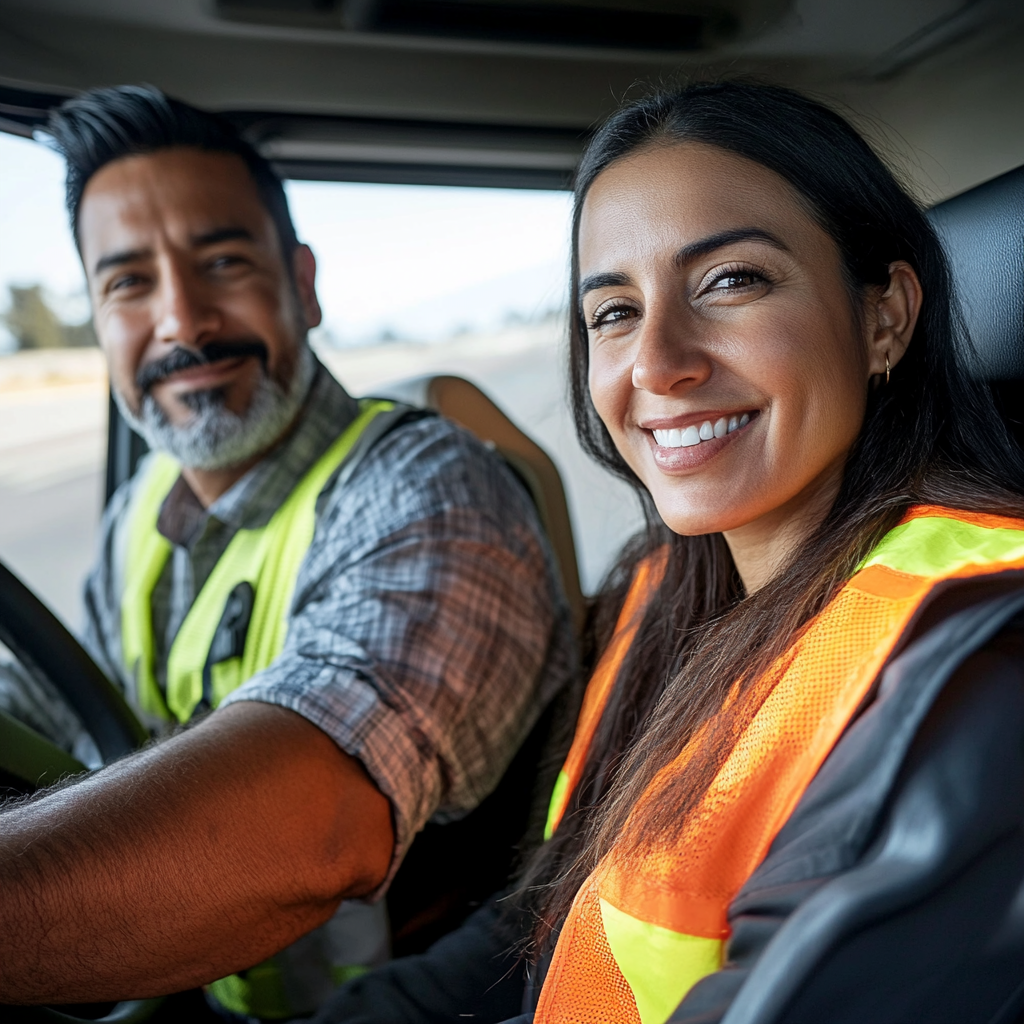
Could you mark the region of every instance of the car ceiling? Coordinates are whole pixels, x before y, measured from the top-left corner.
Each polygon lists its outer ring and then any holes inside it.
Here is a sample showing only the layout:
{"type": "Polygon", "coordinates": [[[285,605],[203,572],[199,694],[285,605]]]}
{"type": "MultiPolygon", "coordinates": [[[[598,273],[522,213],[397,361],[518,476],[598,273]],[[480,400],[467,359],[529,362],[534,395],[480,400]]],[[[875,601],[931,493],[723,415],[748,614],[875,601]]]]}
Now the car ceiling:
{"type": "Polygon", "coordinates": [[[148,82],[202,106],[229,114],[290,177],[564,188],[589,129],[623,99],[659,84],[737,74],[788,84],[841,105],[929,201],[952,194],[1024,162],[1024,4],[1013,0],[501,0],[0,0],[0,128],[25,134],[40,125],[50,104],[80,89],[124,82],[148,82]]]}

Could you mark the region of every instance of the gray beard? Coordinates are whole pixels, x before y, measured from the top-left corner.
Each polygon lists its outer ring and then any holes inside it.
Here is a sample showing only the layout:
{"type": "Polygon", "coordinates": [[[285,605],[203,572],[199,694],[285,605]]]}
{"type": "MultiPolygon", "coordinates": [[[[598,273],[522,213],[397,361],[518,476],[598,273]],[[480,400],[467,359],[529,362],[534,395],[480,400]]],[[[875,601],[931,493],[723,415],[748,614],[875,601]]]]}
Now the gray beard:
{"type": "Polygon", "coordinates": [[[221,470],[242,464],[270,448],[291,425],[305,401],[315,373],[316,363],[308,344],[303,341],[292,377],[286,388],[269,379],[265,369],[261,369],[259,381],[248,408],[242,414],[235,414],[224,407],[224,394],[218,389],[191,393],[183,399],[194,413],[184,425],[174,426],[150,394],[144,395],[138,415],[129,409],[122,395],[114,390],[114,398],[121,414],[132,428],[143,437],[151,449],[168,453],[184,467],[202,470],[221,470]]]}

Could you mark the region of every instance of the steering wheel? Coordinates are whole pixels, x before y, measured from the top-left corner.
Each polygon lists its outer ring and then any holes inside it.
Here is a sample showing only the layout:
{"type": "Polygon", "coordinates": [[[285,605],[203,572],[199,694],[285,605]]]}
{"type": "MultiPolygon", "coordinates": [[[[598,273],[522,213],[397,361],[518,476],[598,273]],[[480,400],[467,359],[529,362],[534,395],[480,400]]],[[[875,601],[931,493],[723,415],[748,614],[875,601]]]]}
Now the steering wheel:
{"type": "MultiPolygon", "coordinates": [[[[0,640],[31,674],[44,677],[60,692],[90,734],[105,764],[130,752],[147,740],[147,733],[117,689],[61,623],[18,578],[0,562],[0,640]]],[[[85,766],[39,734],[0,710],[0,768],[32,790],[56,781],[61,777],[86,771],[85,766]]],[[[148,1019],[163,1000],[157,999],[123,1001],[98,1020],[131,1024],[148,1019]]],[[[88,1024],[87,1020],[45,1007],[4,1007],[3,1020],[68,1022],[88,1024]]]]}

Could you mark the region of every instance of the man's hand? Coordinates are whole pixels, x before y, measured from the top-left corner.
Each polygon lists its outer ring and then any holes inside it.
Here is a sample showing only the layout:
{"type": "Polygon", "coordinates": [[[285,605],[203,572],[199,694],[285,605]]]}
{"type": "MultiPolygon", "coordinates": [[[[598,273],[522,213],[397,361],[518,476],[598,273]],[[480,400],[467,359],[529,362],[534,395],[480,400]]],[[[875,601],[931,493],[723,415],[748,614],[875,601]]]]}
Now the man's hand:
{"type": "Polygon", "coordinates": [[[371,892],[384,879],[394,847],[389,804],[358,762],[341,751],[327,735],[295,713],[275,706],[246,701],[224,708],[193,729],[121,761],[76,784],[0,815],[0,1003],[48,1003],[98,1001],[150,996],[186,989],[256,964],[329,918],[341,899],[371,892]]]}

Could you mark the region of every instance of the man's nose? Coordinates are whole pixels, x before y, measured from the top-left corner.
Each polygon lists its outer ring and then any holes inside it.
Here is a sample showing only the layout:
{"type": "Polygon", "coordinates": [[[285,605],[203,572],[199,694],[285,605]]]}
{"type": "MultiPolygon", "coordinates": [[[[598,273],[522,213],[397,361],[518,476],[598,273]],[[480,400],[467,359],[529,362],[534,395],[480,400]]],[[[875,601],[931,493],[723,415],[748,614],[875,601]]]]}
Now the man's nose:
{"type": "Polygon", "coordinates": [[[201,346],[206,339],[214,335],[221,327],[221,315],[215,304],[209,300],[202,285],[189,271],[172,260],[168,260],[161,269],[160,282],[156,297],[158,305],[155,320],[154,333],[157,341],[194,348],[201,346]]]}
{"type": "Polygon", "coordinates": [[[632,381],[634,388],[656,394],[669,394],[683,386],[696,386],[707,380],[713,369],[712,361],[693,329],[677,311],[649,309],[639,333],[632,370],[632,381]]]}

